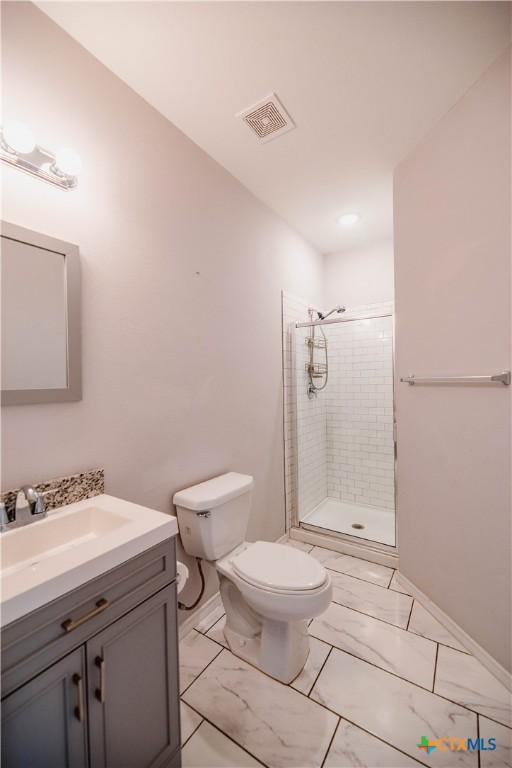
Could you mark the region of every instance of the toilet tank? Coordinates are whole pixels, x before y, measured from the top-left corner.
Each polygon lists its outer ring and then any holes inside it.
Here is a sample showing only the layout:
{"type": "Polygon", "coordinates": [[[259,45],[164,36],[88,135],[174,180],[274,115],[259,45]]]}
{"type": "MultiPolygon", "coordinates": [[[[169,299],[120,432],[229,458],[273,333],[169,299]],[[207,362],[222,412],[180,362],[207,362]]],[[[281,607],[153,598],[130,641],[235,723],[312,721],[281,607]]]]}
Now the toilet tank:
{"type": "Polygon", "coordinates": [[[212,561],[223,557],[244,541],[246,534],[250,513],[252,490],[254,483],[251,476],[230,472],[178,492],[172,497],[176,508],[180,535],[184,549],[190,555],[212,561]]]}

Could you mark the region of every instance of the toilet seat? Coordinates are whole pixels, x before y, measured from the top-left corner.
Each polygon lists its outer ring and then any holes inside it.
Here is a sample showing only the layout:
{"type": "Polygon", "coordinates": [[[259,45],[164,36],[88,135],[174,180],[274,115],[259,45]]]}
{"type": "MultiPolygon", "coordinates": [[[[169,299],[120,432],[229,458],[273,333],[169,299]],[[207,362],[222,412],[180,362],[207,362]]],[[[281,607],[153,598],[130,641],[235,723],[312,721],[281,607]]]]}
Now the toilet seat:
{"type": "Polygon", "coordinates": [[[326,581],[326,572],[322,565],[316,560],[302,551],[281,544],[258,541],[250,545],[230,559],[230,564],[235,574],[247,584],[265,591],[281,594],[310,594],[323,587],[326,581]]]}

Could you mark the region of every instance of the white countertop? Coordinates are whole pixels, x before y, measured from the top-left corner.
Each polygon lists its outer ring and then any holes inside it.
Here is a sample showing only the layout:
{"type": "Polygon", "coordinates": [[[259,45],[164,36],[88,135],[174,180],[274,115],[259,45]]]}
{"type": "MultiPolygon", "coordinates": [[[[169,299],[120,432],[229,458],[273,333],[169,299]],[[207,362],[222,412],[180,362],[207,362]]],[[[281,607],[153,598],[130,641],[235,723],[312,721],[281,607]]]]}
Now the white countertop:
{"type": "Polygon", "coordinates": [[[0,535],[2,559],[0,577],[0,597],[1,621],[4,626],[119,565],[178,533],[177,521],[175,517],[105,494],[49,511],[46,518],[0,535]]]}

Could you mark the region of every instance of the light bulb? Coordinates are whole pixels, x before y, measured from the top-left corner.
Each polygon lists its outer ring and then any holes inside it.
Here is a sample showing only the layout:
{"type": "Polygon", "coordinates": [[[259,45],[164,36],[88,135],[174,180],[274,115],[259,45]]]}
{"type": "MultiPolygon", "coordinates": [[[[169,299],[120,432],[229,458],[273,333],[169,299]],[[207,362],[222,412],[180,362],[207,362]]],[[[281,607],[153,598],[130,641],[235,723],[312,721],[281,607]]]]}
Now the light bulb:
{"type": "Polygon", "coordinates": [[[354,226],[358,223],[360,218],[359,214],[354,212],[355,213],[347,213],[342,215],[338,218],[338,222],[341,226],[345,228],[349,228],[354,226]]]}
{"type": "Polygon", "coordinates": [[[82,167],[80,156],[73,150],[69,148],[63,147],[58,150],[55,157],[55,166],[58,172],[66,176],[70,176],[74,177],[79,175],[82,167]]]}
{"type": "Polygon", "coordinates": [[[16,121],[9,121],[3,128],[2,132],[4,141],[10,149],[20,154],[29,154],[35,149],[35,139],[30,129],[23,123],[16,121]]]}

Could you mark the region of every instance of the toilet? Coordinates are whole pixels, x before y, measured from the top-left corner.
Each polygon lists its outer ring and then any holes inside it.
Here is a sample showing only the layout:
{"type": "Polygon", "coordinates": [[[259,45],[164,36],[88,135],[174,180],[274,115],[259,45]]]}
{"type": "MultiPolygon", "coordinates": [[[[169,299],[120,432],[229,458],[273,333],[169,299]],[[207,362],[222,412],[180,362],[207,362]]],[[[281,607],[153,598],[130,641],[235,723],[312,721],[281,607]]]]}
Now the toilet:
{"type": "Polygon", "coordinates": [[[261,541],[250,543],[245,540],[250,511],[253,480],[251,476],[230,472],[178,492],[174,496],[180,534],[185,551],[190,555],[207,560],[215,566],[219,577],[220,592],[226,615],[224,632],[230,651],[280,681],[290,683],[304,667],[309,651],[308,621],[323,612],[329,605],[332,595],[331,580],[326,570],[316,559],[301,551],[281,544],[261,541]]]}

